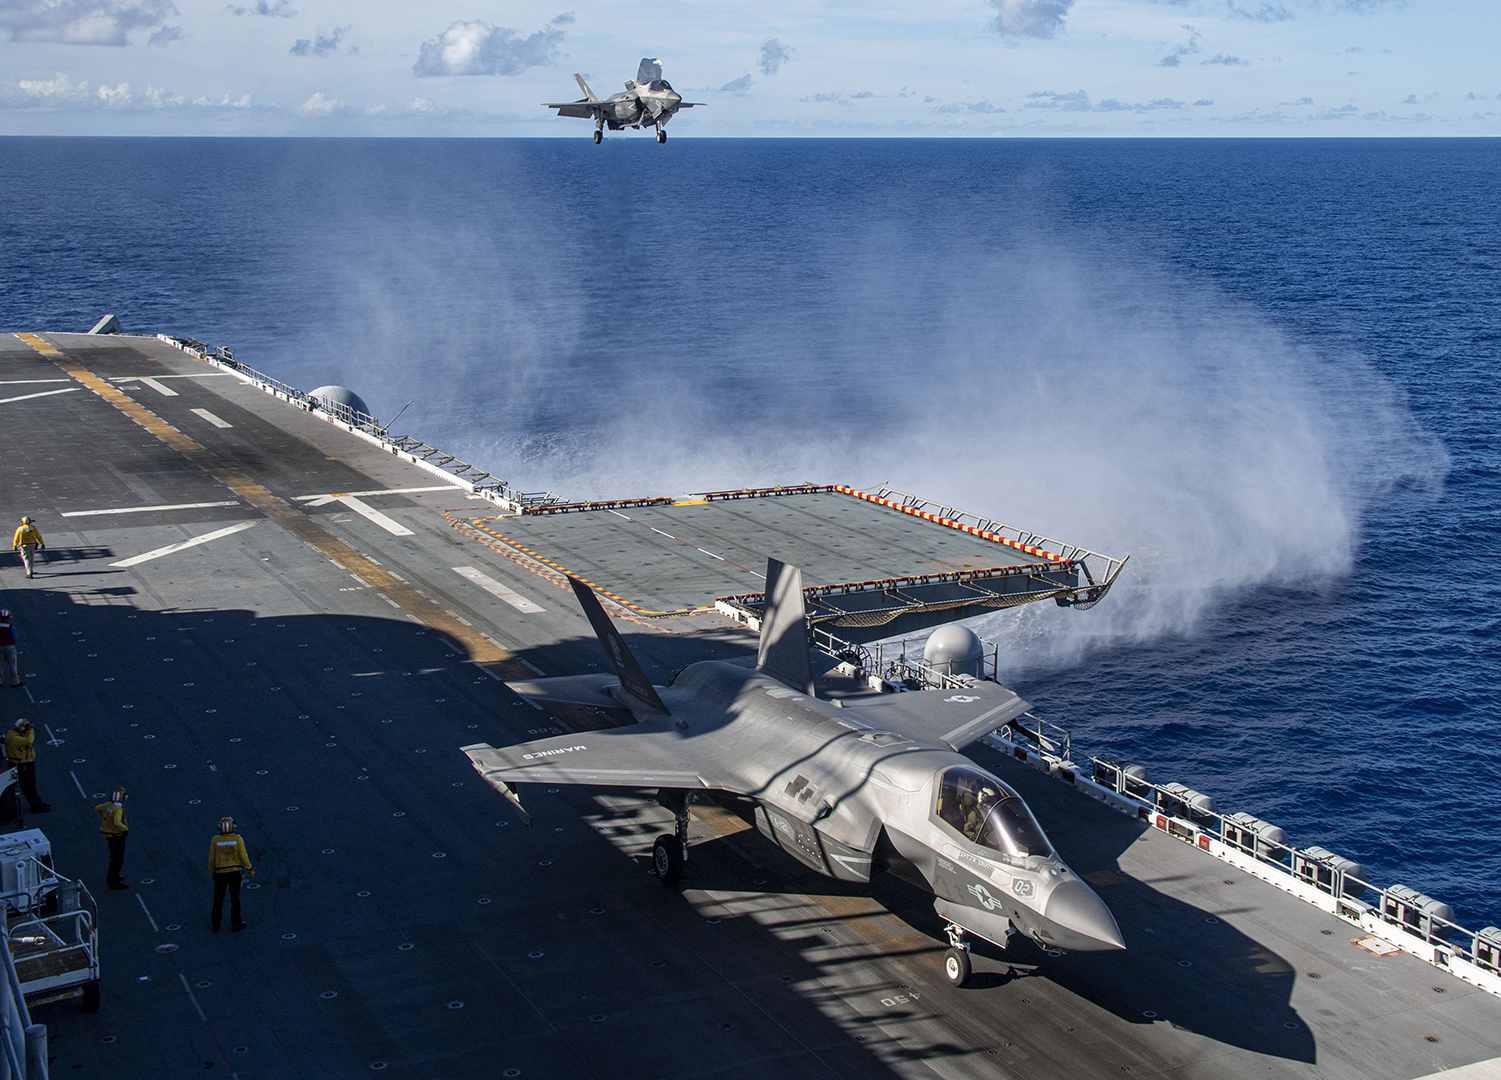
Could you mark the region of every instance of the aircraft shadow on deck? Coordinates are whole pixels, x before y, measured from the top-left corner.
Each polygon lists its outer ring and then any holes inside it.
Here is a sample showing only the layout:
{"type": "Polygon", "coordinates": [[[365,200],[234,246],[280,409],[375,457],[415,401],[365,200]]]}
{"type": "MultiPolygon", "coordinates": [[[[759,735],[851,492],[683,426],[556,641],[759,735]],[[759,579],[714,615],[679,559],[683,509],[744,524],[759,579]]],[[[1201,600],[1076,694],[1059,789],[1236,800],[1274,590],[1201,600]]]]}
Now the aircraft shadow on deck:
{"type": "MultiPolygon", "coordinates": [[[[99,605],[38,583],[5,591],[2,603],[14,610],[21,633],[23,670],[33,649],[52,653],[54,674],[64,669],[82,686],[90,682],[88,664],[70,651],[86,643],[109,655],[121,670],[121,687],[173,695],[185,708],[199,703],[181,690],[185,675],[205,704],[229,707],[243,715],[284,723],[287,708],[260,696],[258,668],[271,667],[280,685],[349,679],[347,670],[326,674],[321,650],[356,648],[371,655],[371,674],[350,697],[346,720],[379,736],[379,717],[404,711],[419,718],[434,699],[418,687],[443,669],[429,659],[442,636],[403,620],[345,615],[259,616],[243,609],[144,611],[121,602],[133,589],[91,590],[116,600],[99,605]],[[236,640],[235,657],[255,658],[191,676],[192,665],[214,662],[186,646],[185,639],[212,628],[208,658],[236,640]],[[155,653],[172,640],[177,662],[168,666],[155,653]]],[[[949,993],[978,998],[1019,985],[1051,984],[1056,1000],[1077,999],[1133,1025],[1164,1023],[1246,1051],[1302,1062],[1315,1062],[1315,1039],[1289,1001],[1296,973],[1284,960],[1209,912],[1174,898],[1139,880],[1101,890],[1127,939],[1127,952],[1050,957],[1019,937],[1005,952],[976,941],[977,971],[973,988],[949,993]]],[[[808,871],[753,830],[695,843],[684,889],[871,897],[931,941],[932,951],[943,948],[943,921],[933,910],[930,897],[890,878],[878,879],[871,888],[842,884],[808,871]]],[[[1020,768],[1002,770],[993,752],[976,748],[975,757],[1021,789],[1070,866],[1081,873],[1117,868],[1120,855],[1145,831],[1138,822],[1111,814],[1088,833],[1064,832],[1054,824],[1050,804],[1070,793],[1056,782],[1020,768]]],[[[629,640],[658,682],[693,660],[745,653],[731,642],[631,633],[629,640]]],[[[482,739],[523,741],[543,718],[472,668],[503,704],[474,734],[482,739]]],[[[577,672],[575,658],[599,652],[593,638],[579,638],[524,652],[552,675],[577,672]]],[[[20,693],[0,692],[0,722],[6,725],[37,708],[20,693]]],[[[798,1025],[826,1027],[820,1038],[836,1037],[833,1021],[803,1016],[798,1025]]],[[[792,980],[814,979],[825,964],[805,960],[792,980]]],[[[975,1049],[929,1044],[923,1055],[975,1053],[975,1049]]],[[[451,666],[466,660],[461,648],[436,652],[451,666]]],[[[808,926],[807,946],[828,944],[819,927],[808,926]]],[[[132,767],[122,760],[118,780],[133,784],[132,767]]],[[[873,1057],[858,1072],[885,1071],[873,1057]]],[[[510,813],[497,794],[493,815],[510,813]]],[[[1154,1051],[1144,1044],[1135,1053],[1150,1060],[1154,1051]]],[[[61,787],[55,774],[43,782],[61,787]]],[[[600,717],[606,727],[619,717],[600,717]]]]}

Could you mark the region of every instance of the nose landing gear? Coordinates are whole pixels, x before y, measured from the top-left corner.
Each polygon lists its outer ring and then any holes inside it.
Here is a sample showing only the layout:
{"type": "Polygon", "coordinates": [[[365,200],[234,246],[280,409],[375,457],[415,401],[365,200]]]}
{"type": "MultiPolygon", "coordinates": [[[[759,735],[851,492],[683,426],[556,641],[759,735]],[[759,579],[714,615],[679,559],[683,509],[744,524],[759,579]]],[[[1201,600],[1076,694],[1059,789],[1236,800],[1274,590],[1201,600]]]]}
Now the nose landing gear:
{"type": "Polygon", "coordinates": [[[593,134],[593,140],[596,145],[600,144],[602,141],[602,131],[597,129],[593,134]]]}
{"type": "Polygon", "coordinates": [[[965,939],[967,931],[952,922],[945,929],[951,946],[944,954],[944,973],[950,983],[956,987],[963,987],[970,977],[972,969],[969,946],[965,939]]]}
{"type": "Polygon", "coordinates": [[[667,134],[664,127],[658,127],[656,133],[656,140],[660,143],[665,143],[667,140],[667,134]]]}

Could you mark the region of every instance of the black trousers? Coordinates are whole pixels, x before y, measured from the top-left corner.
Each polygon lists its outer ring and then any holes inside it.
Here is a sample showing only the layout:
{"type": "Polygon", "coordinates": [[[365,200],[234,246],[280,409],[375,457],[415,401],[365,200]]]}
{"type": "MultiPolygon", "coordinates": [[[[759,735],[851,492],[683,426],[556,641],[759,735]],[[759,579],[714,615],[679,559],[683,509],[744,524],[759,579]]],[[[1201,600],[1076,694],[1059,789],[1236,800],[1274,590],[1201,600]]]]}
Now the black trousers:
{"type": "Polygon", "coordinates": [[[14,763],[18,776],[19,786],[27,801],[31,810],[35,811],[46,804],[37,792],[35,776],[35,761],[14,763]]]}
{"type": "Polygon", "coordinates": [[[215,930],[219,929],[222,919],[223,902],[227,890],[230,900],[230,911],[231,927],[238,926],[243,922],[241,916],[240,893],[242,878],[239,870],[213,873],[214,894],[211,912],[211,925],[215,930]]]}
{"type": "Polygon", "coordinates": [[[109,865],[107,873],[107,884],[124,883],[121,874],[127,837],[129,833],[123,833],[118,835],[106,837],[109,849],[109,865]]]}

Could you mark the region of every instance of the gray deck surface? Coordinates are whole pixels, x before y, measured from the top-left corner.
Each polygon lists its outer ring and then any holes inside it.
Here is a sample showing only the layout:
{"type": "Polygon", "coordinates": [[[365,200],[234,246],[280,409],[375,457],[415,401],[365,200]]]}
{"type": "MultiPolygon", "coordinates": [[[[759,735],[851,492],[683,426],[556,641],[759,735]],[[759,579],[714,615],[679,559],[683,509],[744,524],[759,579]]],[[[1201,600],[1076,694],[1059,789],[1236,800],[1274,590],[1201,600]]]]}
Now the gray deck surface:
{"type": "Polygon", "coordinates": [[[678,611],[708,605],[717,597],[763,591],[768,556],[802,568],[805,586],[828,585],[978,569],[1031,565],[1044,561],[1019,550],[835,491],[685,504],[636,507],[477,521],[484,530],[537,553],[648,612],[678,611]]]}
{"type": "MultiPolygon", "coordinates": [[[[489,674],[526,670],[503,658],[484,668],[311,545],[299,519],[269,518],[251,506],[65,518],[63,511],[239,499],[201,468],[89,390],[0,404],[0,521],[33,513],[50,546],[38,578],[25,581],[14,559],[0,559],[0,603],[16,612],[26,689],[0,689],[0,724],[24,715],[38,722],[38,781],[54,812],[27,820],[50,836],[59,870],[84,875],[102,906],[103,1009],[87,1016],[68,1001],[34,1011],[51,1032],[54,1077],[187,1077],[229,1071],[244,1077],[705,1077],[1253,1077],[1410,1078],[1496,1056],[1501,1002],[1406,955],[1378,958],[1350,945],[1354,928],[983,748],[976,756],[1020,787],[1065,858],[1081,874],[1114,869],[1125,881],[1100,889],[1125,931],[1127,953],[1049,959],[1026,943],[980,953],[974,986],[954,991],[939,972],[941,926],[927,898],[888,883],[863,893],[810,874],[732,819],[704,810],[683,888],[669,891],[647,874],[645,853],[671,820],[643,794],[522,788],[537,825],[525,830],[456,748],[480,740],[504,745],[556,727],[489,674]],[[209,933],[206,846],[223,813],[236,816],[258,869],[243,934],[209,933]],[[130,789],[129,892],[103,891],[105,852],[91,807],[116,782],[130,789]],[[109,564],[245,520],[249,529],[124,569],[109,564]]],[[[568,594],[450,528],[441,510],[478,506],[457,490],[366,498],[414,534],[398,538],[338,502],[301,513],[549,676],[598,669],[605,659],[568,594]],[[471,566],[546,609],[526,615],[454,572],[471,566]]],[[[170,379],[175,398],[137,384],[130,397],[277,496],[435,486],[441,481],[231,378],[170,379]],[[233,426],[216,428],[191,409],[205,408],[233,426]]],[[[47,335],[74,362],[102,376],[207,374],[210,369],[142,340],[47,335]]],[[[621,627],[657,678],[690,660],[748,652],[755,640],[740,630],[678,636],[621,627]]],[[[57,365],[9,335],[0,338],[0,380],[63,378],[57,365]]],[[[74,385],[9,383],[0,398],[74,385]]]]}

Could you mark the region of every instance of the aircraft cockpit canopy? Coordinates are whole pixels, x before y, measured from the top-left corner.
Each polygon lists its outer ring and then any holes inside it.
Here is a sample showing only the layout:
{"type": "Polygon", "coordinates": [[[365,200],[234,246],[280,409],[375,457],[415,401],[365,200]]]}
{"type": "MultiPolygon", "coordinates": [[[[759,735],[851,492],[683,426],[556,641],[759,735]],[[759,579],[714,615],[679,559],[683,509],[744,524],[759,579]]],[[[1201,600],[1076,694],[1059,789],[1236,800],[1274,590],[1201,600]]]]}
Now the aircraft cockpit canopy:
{"type": "Polygon", "coordinates": [[[673,91],[670,83],[665,80],[654,80],[649,83],[649,90],[654,92],[673,91]]]}
{"type": "Polygon", "coordinates": [[[956,766],[945,771],[939,785],[937,815],[968,841],[1013,857],[1049,856],[1053,851],[1041,828],[1022,799],[1006,784],[975,766],[956,766]]]}

